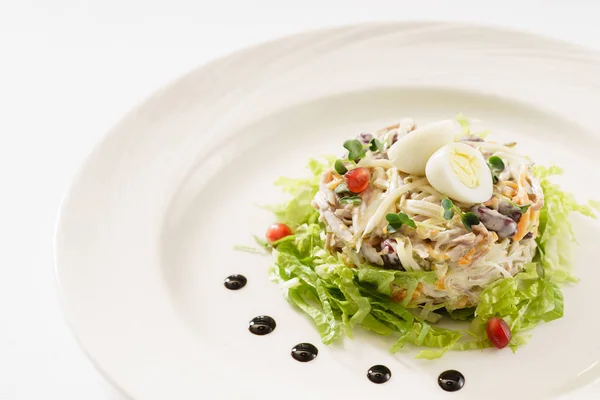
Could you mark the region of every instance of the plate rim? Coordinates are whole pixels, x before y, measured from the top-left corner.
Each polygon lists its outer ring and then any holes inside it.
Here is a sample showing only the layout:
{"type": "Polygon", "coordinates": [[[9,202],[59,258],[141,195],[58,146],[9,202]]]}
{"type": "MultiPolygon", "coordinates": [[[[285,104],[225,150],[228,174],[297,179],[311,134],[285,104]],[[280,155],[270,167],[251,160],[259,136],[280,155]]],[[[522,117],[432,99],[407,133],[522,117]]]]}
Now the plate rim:
{"type": "MultiPolygon", "coordinates": [[[[207,62],[189,69],[155,90],[136,104],[120,117],[116,123],[94,144],[77,169],[61,199],[54,226],[53,245],[54,280],[59,300],[60,308],[69,329],[77,344],[98,372],[121,394],[128,398],[133,398],[123,385],[118,382],[101,364],[87,348],[75,324],[72,313],[69,309],[67,296],[64,287],[61,283],[60,261],[61,253],[58,242],[64,222],[64,218],[70,198],[75,188],[85,177],[85,173],[98,155],[102,153],[108,140],[118,134],[125,121],[159,97],[176,87],[187,78],[193,75],[199,75],[231,59],[245,54],[264,50],[274,45],[280,44],[293,39],[299,39],[303,37],[330,35],[350,29],[369,29],[377,27],[391,26],[401,28],[421,27],[448,28],[470,28],[479,29],[496,33],[508,33],[530,37],[550,43],[562,45],[600,58],[600,50],[568,40],[538,33],[510,27],[460,21],[432,20],[423,20],[365,22],[359,23],[336,25],[315,29],[305,30],[263,41],[244,47],[240,47],[207,62]]],[[[599,387],[597,382],[591,386],[599,387]]]]}

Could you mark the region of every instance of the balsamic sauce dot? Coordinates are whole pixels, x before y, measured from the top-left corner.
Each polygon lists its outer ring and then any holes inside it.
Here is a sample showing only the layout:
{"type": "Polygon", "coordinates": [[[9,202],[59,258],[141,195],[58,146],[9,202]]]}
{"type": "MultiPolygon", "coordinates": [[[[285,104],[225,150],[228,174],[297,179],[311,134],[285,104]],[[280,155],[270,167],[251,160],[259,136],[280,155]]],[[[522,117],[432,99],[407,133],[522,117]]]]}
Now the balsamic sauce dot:
{"type": "Polygon", "coordinates": [[[249,326],[248,328],[250,332],[256,335],[265,335],[271,333],[276,327],[276,323],[274,319],[268,316],[261,315],[254,318],[249,322],[249,326]]]}
{"type": "Polygon", "coordinates": [[[227,277],[224,281],[224,285],[227,289],[234,290],[238,290],[242,288],[246,285],[247,281],[247,278],[242,275],[235,274],[227,277]]]}
{"type": "Polygon", "coordinates": [[[386,367],[382,365],[375,365],[368,370],[367,376],[370,381],[374,383],[381,384],[387,382],[391,377],[391,371],[386,367]]]}
{"type": "Polygon", "coordinates": [[[309,343],[300,343],[292,348],[291,352],[291,356],[296,360],[300,362],[306,362],[314,360],[318,354],[318,349],[313,345],[309,343]]]}
{"type": "Polygon", "coordinates": [[[438,383],[441,388],[446,391],[452,392],[460,390],[465,384],[465,379],[463,375],[459,372],[455,370],[448,370],[441,373],[438,378],[438,383]]]}

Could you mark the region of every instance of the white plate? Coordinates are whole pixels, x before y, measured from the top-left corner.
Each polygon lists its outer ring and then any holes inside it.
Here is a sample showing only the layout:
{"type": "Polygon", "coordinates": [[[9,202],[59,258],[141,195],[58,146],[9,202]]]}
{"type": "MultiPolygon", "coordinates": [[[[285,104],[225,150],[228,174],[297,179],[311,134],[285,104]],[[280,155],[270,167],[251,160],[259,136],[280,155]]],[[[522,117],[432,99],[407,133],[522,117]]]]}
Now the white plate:
{"type": "Polygon", "coordinates": [[[278,175],[299,175],[308,156],[339,152],[342,140],[360,131],[376,129],[409,115],[420,123],[464,113],[497,127],[499,140],[518,139],[522,148],[540,163],[556,162],[568,170],[562,182],[580,198],[600,198],[597,182],[599,144],[598,121],[600,55],[577,46],[521,33],[460,24],[432,23],[389,23],[345,27],[294,36],[242,51],[195,70],[160,92],[126,116],[89,157],[63,203],[56,238],[57,274],[65,313],[84,350],[110,380],[134,399],[271,398],[301,399],[336,398],[453,398],[460,399],[547,398],[587,385],[600,378],[600,323],[595,315],[600,268],[596,266],[599,224],[582,218],[573,218],[580,243],[575,270],[582,282],[566,290],[565,318],[535,328],[531,342],[513,355],[510,351],[453,352],[436,361],[414,360],[412,351],[390,356],[387,341],[365,333],[332,347],[323,346],[312,323],[287,304],[266,274],[271,259],[233,251],[234,243],[251,243],[250,233],[262,234],[272,217],[254,205],[276,201],[279,195],[271,183],[278,175]],[[435,382],[439,372],[455,368],[466,374],[466,386],[454,395],[442,391],[435,382]],[[259,313],[273,316],[279,325],[271,335],[258,337],[247,332],[247,322],[259,313]],[[319,357],[311,363],[297,363],[288,354],[293,345],[306,341],[319,345],[319,357]],[[366,372],[373,364],[384,364],[392,369],[392,379],[382,386],[368,382],[366,372]],[[222,280],[231,273],[242,273],[250,279],[245,289],[235,292],[224,289],[222,280]]]}

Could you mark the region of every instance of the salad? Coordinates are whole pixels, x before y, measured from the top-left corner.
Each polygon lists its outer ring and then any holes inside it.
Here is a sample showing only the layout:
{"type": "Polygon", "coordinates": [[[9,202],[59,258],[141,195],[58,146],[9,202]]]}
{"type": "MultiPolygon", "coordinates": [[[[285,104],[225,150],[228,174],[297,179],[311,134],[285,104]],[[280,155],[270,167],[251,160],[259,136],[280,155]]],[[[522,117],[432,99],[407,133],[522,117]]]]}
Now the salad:
{"type": "Polygon", "coordinates": [[[270,207],[279,222],[268,229],[263,245],[272,252],[273,262],[270,274],[280,285],[287,300],[308,315],[314,322],[325,344],[332,343],[344,334],[350,337],[357,326],[381,335],[396,335],[397,341],[390,350],[395,353],[407,345],[423,348],[417,357],[431,359],[439,357],[449,350],[465,350],[508,346],[514,350],[528,340],[527,331],[539,323],[552,321],[563,316],[563,297],[559,284],[574,282],[569,255],[574,241],[568,214],[575,212],[594,218],[592,206],[579,204],[549,179],[562,171],[558,167],[539,167],[516,149],[516,143],[501,144],[486,139],[487,133],[473,132],[467,119],[460,115],[456,120],[445,120],[418,127],[411,118],[373,133],[363,133],[339,145],[346,150],[342,157],[308,161],[312,177],[299,179],[281,178],[275,183],[290,195],[288,202],[270,207]],[[440,326],[447,319],[467,321],[460,331],[440,326]]]}

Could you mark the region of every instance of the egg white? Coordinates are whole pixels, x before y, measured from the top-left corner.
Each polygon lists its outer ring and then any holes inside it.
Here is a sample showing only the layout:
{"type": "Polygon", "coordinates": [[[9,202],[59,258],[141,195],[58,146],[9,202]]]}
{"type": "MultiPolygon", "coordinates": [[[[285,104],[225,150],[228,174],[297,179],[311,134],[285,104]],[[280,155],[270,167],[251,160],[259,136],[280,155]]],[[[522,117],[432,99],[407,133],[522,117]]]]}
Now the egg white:
{"type": "Polygon", "coordinates": [[[473,204],[484,202],[490,199],[493,193],[493,185],[491,173],[483,156],[478,150],[464,143],[451,143],[440,148],[428,160],[426,166],[426,176],[430,184],[437,190],[452,199],[460,202],[473,204]],[[457,159],[464,160],[468,159],[467,168],[458,168],[457,159]]]}
{"type": "Polygon", "coordinates": [[[444,120],[437,122],[425,125],[399,138],[398,141],[391,146],[388,152],[389,159],[396,168],[401,171],[407,173],[421,176],[425,175],[427,162],[434,152],[446,144],[453,142],[455,135],[460,131],[461,127],[455,121],[449,120],[444,120]]]}

